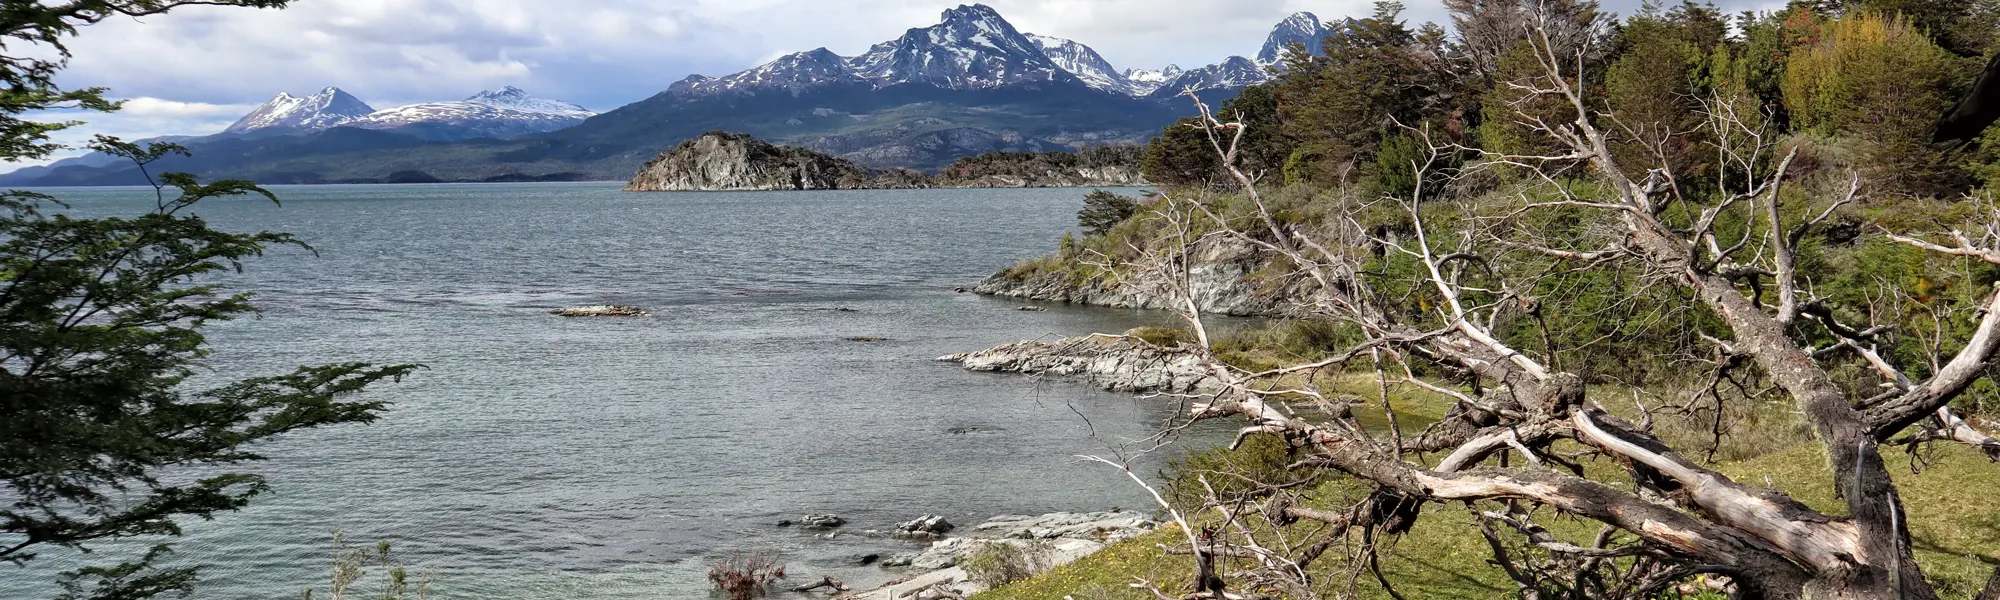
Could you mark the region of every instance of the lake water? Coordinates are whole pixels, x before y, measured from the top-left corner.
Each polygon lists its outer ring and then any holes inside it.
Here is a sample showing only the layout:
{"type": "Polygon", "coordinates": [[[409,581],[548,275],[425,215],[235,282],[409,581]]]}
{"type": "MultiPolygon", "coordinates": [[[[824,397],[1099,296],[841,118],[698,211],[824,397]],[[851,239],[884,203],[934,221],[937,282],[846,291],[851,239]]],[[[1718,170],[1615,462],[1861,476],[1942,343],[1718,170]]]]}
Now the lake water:
{"type": "MultiPolygon", "coordinates": [[[[1165,321],[1162,314],[1087,308],[1018,312],[1020,303],[953,292],[1012,262],[1047,252],[1073,224],[1083,190],[939,190],[791,193],[627,194],[611,184],[278,187],[284,206],[249,200],[216,201],[199,211],[221,229],[295,232],[318,251],[280,250],[252,262],[235,284],[258,292],[265,317],[215,326],[213,367],[230,379],[285,372],[297,364],[354,361],[425,363],[430,369],[376,393],[397,405],[380,423],[303,432],[262,448],[273,460],[248,468],[268,474],[276,491],[246,511],[188,525],[180,556],[208,564],[198,599],[292,598],[309,585],[324,589],[330,532],[339,528],[361,544],[384,539],[446,599],[706,598],[705,561],[737,551],[780,551],[794,574],[829,573],[864,586],[897,574],[848,562],[861,554],[915,551],[919,546],[854,535],[826,541],[774,523],[814,511],[840,514],[858,532],[934,512],[966,525],[994,515],[1150,507],[1144,492],[1110,469],[1073,458],[1151,433],[1170,413],[1161,402],[1016,376],[968,373],[930,358],[1024,339],[1112,331],[1165,321]],[[547,314],[552,308],[607,303],[640,305],[656,314],[634,319],[562,319],[547,314]],[[885,336],[881,344],[843,341],[850,336],[885,336]]],[[[129,189],[55,190],[82,215],[133,214],[152,205],[148,195],[129,189]]],[[[35,568],[0,575],[0,599],[49,597],[47,573],[80,564],[53,550],[35,568]]],[[[1157,455],[1141,462],[1149,474],[1164,463],[1157,455]]]]}

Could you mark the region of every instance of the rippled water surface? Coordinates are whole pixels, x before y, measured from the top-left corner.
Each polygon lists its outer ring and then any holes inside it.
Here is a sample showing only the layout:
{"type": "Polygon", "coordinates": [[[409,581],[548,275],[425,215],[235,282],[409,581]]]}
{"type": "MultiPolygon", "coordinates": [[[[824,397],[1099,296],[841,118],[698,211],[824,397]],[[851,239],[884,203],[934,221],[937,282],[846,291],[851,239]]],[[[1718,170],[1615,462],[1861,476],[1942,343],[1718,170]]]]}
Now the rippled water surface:
{"type": "MultiPolygon", "coordinates": [[[[929,359],[1027,338],[1118,330],[1164,320],[1159,314],[1080,308],[1017,312],[1018,303],[952,292],[1011,262],[1045,252],[1074,222],[1080,190],[981,190],[629,195],[608,184],[280,187],[283,207],[245,200],[216,201],[200,212],[223,229],[295,232],[318,251],[281,250],[250,263],[236,284],[259,292],[264,318],[216,326],[214,368],[232,378],[277,373],[299,364],[356,360],[425,363],[431,369],[378,393],[397,405],[380,423],[306,432],[263,447],[275,492],[244,512],[190,525],[181,555],[209,564],[198,599],[291,598],[307,585],[324,586],[328,532],[340,528],[357,541],[389,540],[444,599],[702,598],[705,559],[737,550],[781,551],[796,573],[830,572],[857,584],[880,583],[894,573],[847,564],[852,555],[913,550],[899,542],[848,535],[830,542],[772,524],[810,511],[841,514],[863,530],[934,512],[962,523],[1000,514],[1147,506],[1143,492],[1106,467],[1081,464],[1072,456],[1147,434],[1171,411],[1159,402],[1013,376],[968,373],[929,359]],[[600,303],[640,304],[656,313],[646,318],[568,320],[546,314],[552,308],[600,303]],[[843,341],[850,336],[886,336],[882,344],[843,341]]],[[[133,214],[152,202],[134,189],[56,190],[80,214],[133,214]]],[[[52,551],[37,569],[0,576],[0,598],[49,597],[43,573],[80,564],[52,551]]]]}

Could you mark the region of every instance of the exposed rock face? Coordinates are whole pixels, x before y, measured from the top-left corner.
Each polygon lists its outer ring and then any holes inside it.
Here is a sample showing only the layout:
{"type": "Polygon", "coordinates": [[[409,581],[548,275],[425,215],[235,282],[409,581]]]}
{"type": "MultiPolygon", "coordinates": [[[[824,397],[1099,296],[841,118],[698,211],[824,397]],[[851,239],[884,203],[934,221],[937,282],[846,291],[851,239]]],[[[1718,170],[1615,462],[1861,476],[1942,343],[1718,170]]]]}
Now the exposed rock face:
{"type": "Polygon", "coordinates": [[[865,187],[875,174],[848,161],[805,149],[772,145],[743,134],[712,132],[687,141],[649,161],[626,187],[627,191],[765,191],[846,189],[865,187]]]}
{"type": "MultiPolygon", "coordinates": [[[[1284,316],[1292,310],[1291,298],[1304,297],[1300,282],[1270,286],[1252,276],[1267,265],[1268,257],[1249,242],[1230,237],[1202,243],[1190,274],[1194,295],[1203,311],[1216,315],[1274,317],[1284,316]]],[[[985,295],[1120,308],[1166,309],[1170,298],[1158,293],[1158,287],[1141,282],[1118,282],[1101,278],[1078,281],[1067,271],[1019,272],[1009,270],[990,276],[973,290],[985,295]]]]}
{"type": "Polygon", "coordinates": [[[1158,392],[1176,393],[1211,392],[1221,389],[1221,383],[1214,379],[1200,359],[1191,353],[1172,348],[1164,348],[1135,338],[1099,335],[1070,338],[1053,342],[1025,341],[976,352],[949,355],[935,360],[956,363],[971,371],[1014,373],[1082,378],[1111,391],[1143,393],[1158,392]]]}

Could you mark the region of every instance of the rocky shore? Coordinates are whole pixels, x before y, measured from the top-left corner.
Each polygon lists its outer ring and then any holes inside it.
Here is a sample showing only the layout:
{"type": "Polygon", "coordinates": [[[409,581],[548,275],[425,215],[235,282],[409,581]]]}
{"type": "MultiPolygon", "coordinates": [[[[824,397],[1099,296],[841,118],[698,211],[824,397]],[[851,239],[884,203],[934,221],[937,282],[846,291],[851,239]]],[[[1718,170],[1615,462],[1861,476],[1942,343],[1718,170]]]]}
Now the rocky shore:
{"type": "Polygon", "coordinates": [[[942,533],[927,532],[943,519],[929,516],[899,526],[894,534],[903,537],[926,535],[937,537],[923,552],[889,557],[880,563],[886,568],[908,568],[909,574],[877,588],[838,596],[849,600],[897,600],[962,597],[988,588],[961,564],[994,544],[1013,545],[1033,562],[1047,567],[1059,566],[1096,553],[1113,543],[1155,530],[1159,525],[1142,513],[1115,511],[1090,513],[1057,513],[1035,516],[999,516],[967,529],[963,537],[943,537],[942,533]]]}
{"type": "Polygon", "coordinates": [[[1180,349],[1160,346],[1134,336],[1091,335],[1052,341],[1023,341],[986,350],[949,355],[935,359],[940,362],[956,363],[969,370],[1080,378],[1110,391],[1141,393],[1198,393],[1215,391],[1221,387],[1195,355],[1180,349]]]}
{"type": "MultiPolygon", "coordinates": [[[[1268,257],[1248,242],[1230,237],[1203,243],[1197,251],[1190,277],[1193,293],[1202,310],[1213,315],[1255,317],[1282,317],[1290,312],[1292,304],[1290,298],[1305,297],[1297,283],[1272,284],[1259,280],[1258,274],[1267,266],[1268,257]]],[[[1036,262],[993,274],[972,290],[984,295],[1117,308],[1168,309],[1170,298],[1158,293],[1159,286],[1142,281],[1115,281],[1102,277],[1078,280],[1067,268],[1036,269],[1036,262]]]]}

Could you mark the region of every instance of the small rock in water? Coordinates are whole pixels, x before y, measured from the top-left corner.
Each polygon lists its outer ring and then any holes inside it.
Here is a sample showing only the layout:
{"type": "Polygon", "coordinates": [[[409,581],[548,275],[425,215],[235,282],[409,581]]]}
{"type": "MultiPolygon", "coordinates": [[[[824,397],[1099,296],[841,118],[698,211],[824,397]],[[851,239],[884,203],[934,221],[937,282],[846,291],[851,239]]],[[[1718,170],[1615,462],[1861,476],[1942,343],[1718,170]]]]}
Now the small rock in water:
{"type": "Polygon", "coordinates": [[[799,525],[805,528],[816,529],[831,529],[840,527],[846,524],[846,520],[835,515],[823,514],[811,514],[804,517],[799,521],[799,525]]]}
{"type": "Polygon", "coordinates": [[[776,525],[779,527],[789,527],[794,526],[795,522],[789,519],[785,519],[778,521],[776,525]]]}
{"type": "Polygon", "coordinates": [[[832,309],[836,312],[851,313],[856,313],[861,312],[857,309],[842,307],[832,309]]]}
{"type": "Polygon", "coordinates": [[[855,336],[844,338],[846,341],[870,343],[889,341],[887,338],[874,336],[855,336]]]}
{"type": "Polygon", "coordinates": [[[1048,310],[1043,307],[1033,306],[1022,306],[1016,310],[1027,312],[1043,312],[1048,310]]]}
{"type": "Polygon", "coordinates": [[[617,317],[644,316],[648,314],[645,310],[636,307],[615,305],[597,305],[576,307],[554,310],[550,314],[566,317],[617,317]]]}
{"type": "Polygon", "coordinates": [[[917,559],[919,555],[915,553],[904,553],[890,556],[881,560],[878,564],[883,567],[905,567],[910,566],[917,559]]]}
{"type": "Polygon", "coordinates": [[[863,566],[874,564],[883,557],[879,554],[865,554],[854,558],[854,560],[858,565],[863,566]]]}

